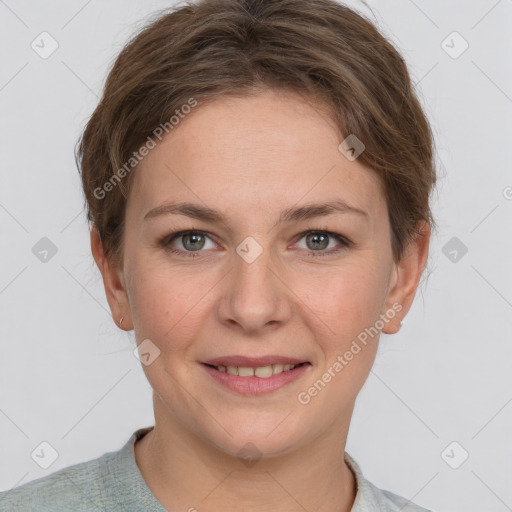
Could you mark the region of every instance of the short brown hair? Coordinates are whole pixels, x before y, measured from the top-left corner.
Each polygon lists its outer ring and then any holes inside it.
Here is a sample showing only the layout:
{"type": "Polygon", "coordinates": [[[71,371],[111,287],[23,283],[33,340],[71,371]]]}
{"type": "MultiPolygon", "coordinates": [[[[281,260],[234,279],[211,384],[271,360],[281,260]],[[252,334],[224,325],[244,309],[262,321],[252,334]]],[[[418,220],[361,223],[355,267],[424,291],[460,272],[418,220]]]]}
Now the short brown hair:
{"type": "Polygon", "coordinates": [[[382,178],[390,222],[393,254],[396,262],[402,257],[405,248],[417,233],[417,222],[423,220],[435,226],[429,204],[429,195],[436,181],[433,135],[428,121],[416,95],[404,60],[395,48],[366,17],[333,0],[203,0],[187,3],[179,8],[161,13],[130,40],[116,59],[107,78],[101,100],[88,122],[77,146],[76,157],[81,176],[89,221],[98,229],[105,253],[114,264],[122,265],[122,254],[125,208],[133,173],[126,164],[136,167],[133,156],[160,126],[169,126],[169,120],[183,105],[191,104],[191,98],[200,104],[227,95],[248,95],[263,87],[286,89],[322,100],[328,107],[342,135],[353,134],[365,144],[365,151],[358,157],[382,178]]]}

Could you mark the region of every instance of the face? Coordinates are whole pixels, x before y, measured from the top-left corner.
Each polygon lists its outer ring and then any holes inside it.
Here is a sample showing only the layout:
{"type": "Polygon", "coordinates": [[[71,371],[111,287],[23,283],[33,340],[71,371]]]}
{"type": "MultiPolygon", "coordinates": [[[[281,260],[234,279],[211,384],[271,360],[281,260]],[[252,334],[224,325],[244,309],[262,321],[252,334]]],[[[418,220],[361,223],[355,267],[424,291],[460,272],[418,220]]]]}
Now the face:
{"type": "MultiPolygon", "coordinates": [[[[157,422],[181,427],[228,454],[235,454],[250,441],[266,456],[286,453],[347,429],[355,400],[374,362],[380,331],[393,333],[410,306],[427,252],[416,252],[403,267],[393,261],[387,209],[380,178],[357,159],[351,162],[338,148],[342,139],[324,110],[291,93],[267,91],[252,97],[224,98],[197,107],[138,165],[127,204],[123,269],[102,268],[109,302],[117,319],[124,314],[123,328],[133,328],[138,342],[149,339],[152,354],[160,353],[144,370],[154,390],[157,422]],[[228,357],[290,359],[305,364],[270,378],[233,376],[203,364],[216,358],[218,367],[228,357]],[[175,203],[193,203],[193,208],[160,208],[175,203]],[[311,207],[345,202],[345,209],[311,207]]],[[[247,362],[241,366],[270,366],[264,362],[247,362]]]]}

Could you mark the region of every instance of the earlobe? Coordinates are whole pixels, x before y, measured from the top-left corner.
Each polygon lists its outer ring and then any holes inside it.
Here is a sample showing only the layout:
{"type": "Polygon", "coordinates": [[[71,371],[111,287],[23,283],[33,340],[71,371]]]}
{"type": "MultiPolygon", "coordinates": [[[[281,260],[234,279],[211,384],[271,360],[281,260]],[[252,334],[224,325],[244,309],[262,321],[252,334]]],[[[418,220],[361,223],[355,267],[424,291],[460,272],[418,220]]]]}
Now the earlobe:
{"type": "Polygon", "coordinates": [[[122,270],[111,263],[104,253],[103,245],[97,226],[92,226],[90,234],[91,244],[91,248],[94,259],[101,273],[108,303],[115,323],[123,330],[129,330],[133,329],[130,312],[128,297],[126,292],[122,270]],[[120,318],[124,324],[121,327],[120,318]]]}

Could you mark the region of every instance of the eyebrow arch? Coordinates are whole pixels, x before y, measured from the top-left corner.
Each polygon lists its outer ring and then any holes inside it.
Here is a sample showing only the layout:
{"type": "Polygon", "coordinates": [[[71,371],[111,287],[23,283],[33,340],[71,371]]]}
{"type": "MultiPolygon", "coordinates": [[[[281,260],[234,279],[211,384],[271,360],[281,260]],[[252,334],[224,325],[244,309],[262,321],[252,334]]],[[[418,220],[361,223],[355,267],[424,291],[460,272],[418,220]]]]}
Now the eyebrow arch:
{"type": "MultiPolygon", "coordinates": [[[[319,204],[315,203],[310,203],[299,207],[286,209],[282,212],[276,225],[318,217],[331,215],[336,213],[353,214],[359,215],[369,221],[369,214],[365,211],[349,204],[339,198],[328,202],[319,204]]],[[[186,216],[200,220],[221,223],[227,223],[226,217],[221,213],[208,207],[188,202],[169,202],[151,209],[145,216],[144,220],[151,219],[162,215],[177,214],[186,216]]]]}

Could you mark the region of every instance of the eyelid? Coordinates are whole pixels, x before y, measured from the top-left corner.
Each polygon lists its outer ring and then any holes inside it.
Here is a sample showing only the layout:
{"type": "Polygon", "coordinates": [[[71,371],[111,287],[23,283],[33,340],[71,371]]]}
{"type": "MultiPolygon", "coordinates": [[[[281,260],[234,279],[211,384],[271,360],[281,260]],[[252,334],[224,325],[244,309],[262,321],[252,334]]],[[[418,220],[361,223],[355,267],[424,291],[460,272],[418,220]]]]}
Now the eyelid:
{"type": "Polygon", "coordinates": [[[296,236],[296,242],[308,234],[313,233],[319,233],[328,235],[338,240],[347,244],[347,245],[351,245],[353,243],[347,237],[338,233],[329,230],[325,228],[311,228],[313,229],[308,229],[304,231],[296,236]]]}
{"type": "MultiPolygon", "coordinates": [[[[173,241],[182,237],[189,234],[198,234],[205,237],[209,239],[215,243],[215,242],[211,235],[207,232],[203,230],[197,229],[188,229],[186,230],[178,231],[171,233],[163,238],[158,244],[164,247],[164,248],[170,245],[173,241]]],[[[181,252],[186,252],[190,253],[195,252],[193,251],[180,251],[181,252]]],[[[196,252],[203,252],[201,251],[195,251],[196,252]]]]}
{"type": "MultiPolygon", "coordinates": [[[[327,256],[336,254],[353,246],[353,242],[343,235],[324,228],[319,227],[307,229],[296,236],[293,244],[295,244],[305,236],[312,233],[319,233],[324,234],[338,241],[341,247],[324,250],[315,251],[307,249],[304,249],[311,257],[318,257],[327,256]]],[[[164,249],[170,252],[182,255],[186,257],[196,257],[204,250],[192,251],[184,251],[180,249],[175,249],[170,245],[173,241],[188,234],[198,234],[207,238],[216,243],[209,232],[199,229],[189,229],[178,231],[165,236],[159,243],[164,249]]]]}
{"type": "Polygon", "coordinates": [[[335,256],[353,247],[353,242],[341,234],[333,232],[327,229],[321,228],[315,228],[313,229],[309,229],[296,236],[295,244],[305,236],[314,233],[318,233],[326,235],[338,241],[338,246],[327,250],[320,250],[316,251],[307,249],[303,249],[310,258],[320,258],[324,257],[335,256]]]}

